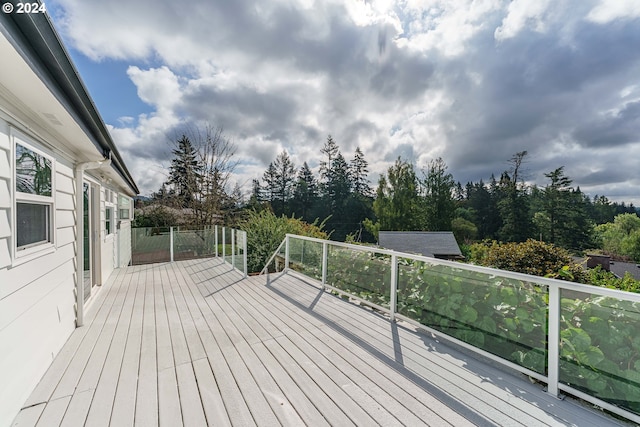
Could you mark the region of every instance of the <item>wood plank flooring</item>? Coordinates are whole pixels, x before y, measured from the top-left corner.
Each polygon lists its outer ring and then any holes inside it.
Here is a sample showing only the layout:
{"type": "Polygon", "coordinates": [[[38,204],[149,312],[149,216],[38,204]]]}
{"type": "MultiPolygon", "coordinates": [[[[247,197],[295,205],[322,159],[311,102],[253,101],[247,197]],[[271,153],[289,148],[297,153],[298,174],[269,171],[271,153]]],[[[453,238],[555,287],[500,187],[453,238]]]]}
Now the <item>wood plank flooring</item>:
{"type": "Polygon", "coordinates": [[[268,286],[264,275],[247,279],[217,258],[128,267],[115,272],[92,305],[84,326],[74,332],[14,421],[14,426],[299,426],[303,425],[462,426],[604,426],[624,424],[570,400],[559,401],[543,392],[540,386],[486,364],[404,324],[390,323],[385,317],[331,295],[291,274],[272,276],[268,286]]]}

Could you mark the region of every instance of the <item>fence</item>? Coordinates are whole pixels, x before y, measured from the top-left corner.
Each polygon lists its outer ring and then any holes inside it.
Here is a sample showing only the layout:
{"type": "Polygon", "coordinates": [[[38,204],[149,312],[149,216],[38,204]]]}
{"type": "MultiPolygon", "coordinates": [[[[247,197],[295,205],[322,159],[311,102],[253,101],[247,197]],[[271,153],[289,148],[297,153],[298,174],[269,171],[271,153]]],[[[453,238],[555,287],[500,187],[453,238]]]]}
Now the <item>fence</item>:
{"type": "Polygon", "coordinates": [[[246,232],[228,227],[214,226],[201,227],[203,228],[194,229],[183,227],[158,227],[132,228],[132,264],[134,265],[202,258],[216,257],[220,256],[234,268],[247,275],[247,265],[246,232]]]}
{"type": "Polygon", "coordinates": [[[316,280],[326,289],[343,294],[388,314],[391,318],[404,320],[437,334],[442,335],[462,346],[547,384],[548,392],[556,396],[563,391],[640,424],[640,294],[626,292],[442,260],[381,249],[292,235],[288,235],[266,265],[263,273],[275,264],[275,270],[293,271],[316,280]]]}

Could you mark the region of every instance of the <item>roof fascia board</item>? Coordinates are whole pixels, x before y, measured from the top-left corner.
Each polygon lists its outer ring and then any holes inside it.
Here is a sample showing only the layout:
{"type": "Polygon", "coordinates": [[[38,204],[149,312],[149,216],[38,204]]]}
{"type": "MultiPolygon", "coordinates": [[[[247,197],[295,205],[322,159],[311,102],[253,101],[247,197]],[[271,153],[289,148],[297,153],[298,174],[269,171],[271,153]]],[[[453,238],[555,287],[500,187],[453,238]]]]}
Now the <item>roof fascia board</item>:
{"type": "Polygon", "coordinates": [[[110,152],[115,169],[134,193],[138,194],[139,190],[125,164],[91,98],[47,14],[0,14],[0,29],[10,42],[38,76],[47,86],[58,100],[81,127],[99,152],[103,154],[110,152]]]}

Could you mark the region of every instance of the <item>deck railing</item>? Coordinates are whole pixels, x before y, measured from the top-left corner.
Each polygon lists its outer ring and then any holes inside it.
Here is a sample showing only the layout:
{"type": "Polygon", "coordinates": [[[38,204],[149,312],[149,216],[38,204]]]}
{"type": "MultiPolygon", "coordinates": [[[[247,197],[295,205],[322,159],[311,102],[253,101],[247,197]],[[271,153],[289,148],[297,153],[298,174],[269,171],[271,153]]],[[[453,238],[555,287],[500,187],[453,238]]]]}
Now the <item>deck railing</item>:
{"type": "Polygon", "coordinates": [[[391,320],[400,319],[447,338],[462,346],[547,384],[547,391],[556,397],[563,391],[640,424],[640,294],[574,283],[364,246],[348,244],[288,234],[263,271],[295,272],[318,282],[323,288],[346,296],[388,314],[391,320]]]}
{"type": "Polygon", "coordinates": [[[185,227],[156,227],[132,228],[132,261],[133,265],[212,257],[221,257],[233,267],[247,275],[247,246],[246,232],[232,228],[215,225],[197,228],[185,227]]]}

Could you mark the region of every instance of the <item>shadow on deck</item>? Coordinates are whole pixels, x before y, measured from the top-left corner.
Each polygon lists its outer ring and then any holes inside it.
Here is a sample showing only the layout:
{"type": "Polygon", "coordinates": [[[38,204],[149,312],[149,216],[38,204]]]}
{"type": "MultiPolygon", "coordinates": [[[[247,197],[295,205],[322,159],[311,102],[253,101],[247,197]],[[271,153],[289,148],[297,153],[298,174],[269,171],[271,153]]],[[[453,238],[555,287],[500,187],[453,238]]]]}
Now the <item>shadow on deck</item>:
{"type": "Polygon", "coordinates": [[[223,425],[410,425],[446,425],[517,426],[556,425],[603,426],[624,424],[571,400],[558,400],[545,393],[540,385],[481,361],[407,325],[390,323],[385,317],[331,295],[290,274],[278,276],[267,285],[264,276],[245,278],[219,259],[202,259],[172,263],[134,266],[116,271],[97,297],[83,327],[74,332],[17,417],[13,425],[116,425],[218,426],[223,425]]]}

